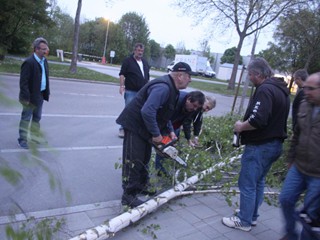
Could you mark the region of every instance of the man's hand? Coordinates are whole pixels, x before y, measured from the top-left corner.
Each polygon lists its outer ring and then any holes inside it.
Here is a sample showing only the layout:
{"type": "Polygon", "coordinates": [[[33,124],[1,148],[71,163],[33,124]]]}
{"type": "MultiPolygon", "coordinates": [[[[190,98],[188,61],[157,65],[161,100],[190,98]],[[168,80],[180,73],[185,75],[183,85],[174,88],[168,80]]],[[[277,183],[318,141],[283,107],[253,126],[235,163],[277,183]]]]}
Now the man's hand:
{"type": "Polygon", "coordinates": [[[238,133],[242,132],[242,128],[243,122],[242,123],[239,119],[234,125],[234,131],[238,133]]]}
{"type": "Polygon", "coordinates": [[[122,96],[125,91],[125,86],[124,85],[120,85],[119,92],[122,96]]]}
{"type": "Polygon", "coordinates": [[[178,138],[174,132],[170,132],[170,134],[169,135],[172,140],[174,140],[178,138]]]}
{"type": "Polygon", "coordinates": [[[162,135],[160,135],[156,137],[152,137],[152,141],[157,144],[160,144],[163,138],[162,135]]]}
{"type": "Polygon", "coordinates": [[[194,142],[190,139],[189,141],[188,139],[188,145],[193,148],[196,146],[194,142]]]}

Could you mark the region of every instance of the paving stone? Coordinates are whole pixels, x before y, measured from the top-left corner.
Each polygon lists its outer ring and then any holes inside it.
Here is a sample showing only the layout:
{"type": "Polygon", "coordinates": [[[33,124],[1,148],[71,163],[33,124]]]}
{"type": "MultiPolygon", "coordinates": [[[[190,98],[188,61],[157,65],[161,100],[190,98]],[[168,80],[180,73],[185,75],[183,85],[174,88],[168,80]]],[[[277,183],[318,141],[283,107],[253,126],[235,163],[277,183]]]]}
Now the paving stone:
{"type": "Polygon", "coordinates": [[[199,239],[204,240],[209,240],[211,239],[202,233],[200,232],[193,232],[195,233],[188,234],[188,235],[177,238],[179,240],[194,240],[198,239],[201,240],[199,239]]]}
{"type": "Polygon", "coordinates": [[[256,239],[263,240],[268,240],[275,239],[275,240],[279,239],[284,236],[283,235],[271,230],[267,230],[269,231],[265,231],[256,235],[254,235],[258,238],[256,239]]]}
{"type": "Polygon", "coordinates": [[[190,212],[200,219],[204,219],[217,215],[217,213],[207,206],[203,204],[201,204],[192,206],[186,208],[186,210],[190,212]]]}

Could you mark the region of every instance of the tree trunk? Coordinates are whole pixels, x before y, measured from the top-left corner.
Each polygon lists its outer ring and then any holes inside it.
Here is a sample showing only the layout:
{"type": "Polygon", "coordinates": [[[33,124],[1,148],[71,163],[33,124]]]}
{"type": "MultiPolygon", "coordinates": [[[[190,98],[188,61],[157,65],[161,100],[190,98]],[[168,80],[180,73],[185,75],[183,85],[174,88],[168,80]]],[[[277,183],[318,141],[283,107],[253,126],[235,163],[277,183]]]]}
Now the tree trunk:
{"type": "Polygon", "coordinates": [[[234,62],[231,76],[229,81],[228,88],[234,90],[235,88],[235,84],[236,78],[238,67],[240,60],[240,53],[243,43],[245,36],[246,35],[240,35],[239,43],[238,44],[234,62]]]}
{"type": "Polygon", "coordinates": [[[73,41],[73,45],[72,58],[70,67],[69,72],[73,74],[76,74],[77,72],[77,65],[78,47],[79,36],[80,22],[80,16],[82,4],[82,0],[78,0],[78,5],[76,13],[75,21],[74,34],[73,41]]]}

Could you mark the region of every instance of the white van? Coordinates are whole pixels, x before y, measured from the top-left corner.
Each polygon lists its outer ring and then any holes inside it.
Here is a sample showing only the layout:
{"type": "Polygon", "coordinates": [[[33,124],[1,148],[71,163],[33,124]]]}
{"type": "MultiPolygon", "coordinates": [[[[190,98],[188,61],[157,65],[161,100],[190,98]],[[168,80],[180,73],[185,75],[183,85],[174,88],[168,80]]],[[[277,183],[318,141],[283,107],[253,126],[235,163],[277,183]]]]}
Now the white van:
{"type": "Polygon", "coordinates": [[[174,64],[175,66],[175,61],[172,61],[167,67],[167,72],[171,72],[173,69],[174,64]]]}

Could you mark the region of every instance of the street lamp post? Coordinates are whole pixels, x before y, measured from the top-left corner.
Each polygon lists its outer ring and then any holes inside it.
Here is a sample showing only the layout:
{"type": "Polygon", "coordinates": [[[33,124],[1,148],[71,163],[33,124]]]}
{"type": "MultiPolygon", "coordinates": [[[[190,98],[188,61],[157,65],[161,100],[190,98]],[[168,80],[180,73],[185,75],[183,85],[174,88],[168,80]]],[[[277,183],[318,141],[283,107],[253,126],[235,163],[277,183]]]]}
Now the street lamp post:
{"type": "Polygon", "coordinates": [[[109,26],[109,22],[110,22],[108,18],[107,21],[107,26],[106,35],[103,54],[102,60],[102,64],[106,64],[106,53],[107,41],[109,26]]]}

